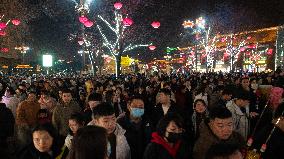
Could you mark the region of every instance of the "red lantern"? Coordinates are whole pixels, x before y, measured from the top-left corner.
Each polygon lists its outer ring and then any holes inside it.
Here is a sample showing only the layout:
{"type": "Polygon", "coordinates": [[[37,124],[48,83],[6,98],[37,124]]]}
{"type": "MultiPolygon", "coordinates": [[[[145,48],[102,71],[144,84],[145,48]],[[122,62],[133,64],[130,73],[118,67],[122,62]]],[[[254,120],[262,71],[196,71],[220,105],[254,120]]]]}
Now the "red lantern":
{"type": "Polygon", "coordinates": [[[93,22],[92,21],[88,21],[84,23],[84,26],[87,27],[92,27],[93,26],[93,22]]]}
{"type": "Polygon", "coordinates": [[[78,43],[79,45],[83,45],[84,41],[83,40],[79,40],[78,43]]]}
{"type": "Polygon", "coordinates": [[[21,23],[20,20],[16,19],[14,19],[13,21],[12,19],[12,24],[16,25],[17,26],[21,23]]]}
{"type": "Polygon", "coordinates": [[[268,49],[267,54],[268,55],[272,55],[273,53],[273,49],[268,49]]]}
{"type": "Polygon", "coordinates": [[[79,17],[79,21],[84,24],[84,23],[88,21],[88,18],[83,15],[79,17]]]}
{"type": "Polygon", "coordinates": [[[5,36],[6,34],[6,32],[1,30],[0,31],[0,36],[5,36]]]}
{"type": "Polygon", "coordinates": [[[116,2],[114,5],[115,9],[119,10],[120,9],[122,8],[123,4],[120,2],[116,2]]]}
{"type": "Polygon", "coordinates": [[[149,49],[153,51],[154,50],[156,49],[156,46],[152,45],[151,46],[150,44],[149,49]]]}
{"type": "Polygon", "coordinates": [[[124,18],[123,21],[123,25],[127,27],[132,25],[133,24],[133,20],[130,18],[124,18]]]}
{"type": "Polygon", "coordinates": [[[240,49],[241,52],[245,51],[245,49],[246,48],[242,47],[240,49]]]}
{"type": "Polygon", "coordinates": [[[153,28],[159,28],[160,26],[160,22],[156,21],[153,21],[155,22],[151,22],[153,23],[151,24],[153,28]]]}
{"type": "Polygon", "coordinates": [[[5,29],[7,25],[5,24],[7,23],[2,23],[4,22],[0,23],[0,30],[5,29]]]}
{"type": "Polygon", "coordinates": [[[7,53],[8,51],[9,53],[9,48],[1,48],[1,52],[7,53]]]}

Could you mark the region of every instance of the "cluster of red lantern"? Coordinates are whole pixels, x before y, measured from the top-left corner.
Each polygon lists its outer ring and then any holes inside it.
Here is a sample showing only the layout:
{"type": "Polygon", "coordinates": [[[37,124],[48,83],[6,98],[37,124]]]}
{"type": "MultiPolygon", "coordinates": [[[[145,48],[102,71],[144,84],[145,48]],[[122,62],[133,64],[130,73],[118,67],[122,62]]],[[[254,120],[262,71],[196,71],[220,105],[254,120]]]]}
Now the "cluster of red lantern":
{"type": "Polygon", "coordinates": [[[5,36],[6,34],[6,32],[2,30],[0,30],[0,36],[5,36]]]}
{"type": "Polygon", "coordinates": [[[273,49],[268,49],[267,54],[268,55],[272,55],[273,53],[273,49]]]}
{"type": "Polygon", "coordinates": [[[9,48],[1,48],[0,51],[4,53],[5,53],[9,52],[9,48]]]}
{"type": "Polygon", "coordinates": [[[0,25],[0,30],[2,30],[6,28],[7,27],[6,23],[1,22],[0,25]]]}
{"type": "Polygon", "coordinates": [[[120,2],[116,2],[114,5],[115,9],[119,10],[120,9],[122,8],[123,4],[120,2]]]}
{"type": "Polygon", "coordinates": [[[124,18],[123,21],[123,25],[127,27],[132,25],[133,24],[133,20],[132,19],[127,17],[128,18],[124,18]]]}
{"type": "Polygon", "coordinates": [[[14,19],[13,21],[12,19],[12,24],[16,26],[17,26],[21,23],[20,20],[16,19],[14,19]]]}
{"type": "Polygon", "coordinates": [[[82,40],[78,40],[78,44],[81,45],[83,45],[84,41],[82,40]]]}
{"type": "Polygon", "coordinates": [[[160,22],[158,21],[153,21],[155,22],[151,22],[153,23],[151,24],[153,28],[157,28],[156,29],[160,27],[160,22]]]}
{"type": "Polygon", "coordinates": [[[154,50],[156,49],[156,46],[152,45],[151,46],[150,44],[149,49],[153,51],[154,50]]]}
{"type": "Polygon", "coordinates": [[[83,24],[84,24],[85,27],[92,27],[94,23],[88,19],[88,18],[83,15],[79,17],[79,21],[83,24]]]}

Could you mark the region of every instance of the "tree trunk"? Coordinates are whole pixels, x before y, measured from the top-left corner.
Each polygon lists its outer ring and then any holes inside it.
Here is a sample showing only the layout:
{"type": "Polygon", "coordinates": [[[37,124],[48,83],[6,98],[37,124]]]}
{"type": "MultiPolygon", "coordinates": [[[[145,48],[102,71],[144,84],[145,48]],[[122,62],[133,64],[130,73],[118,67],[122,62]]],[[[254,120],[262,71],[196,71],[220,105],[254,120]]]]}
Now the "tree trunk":
{"type": "Polygon", "coordinates": [[[116,77],[118,77],[121,73],[121,55],[117,55],[116,57],[115,55],[115,59],[116,69],[115,67],[116,73],[116,77]]]}

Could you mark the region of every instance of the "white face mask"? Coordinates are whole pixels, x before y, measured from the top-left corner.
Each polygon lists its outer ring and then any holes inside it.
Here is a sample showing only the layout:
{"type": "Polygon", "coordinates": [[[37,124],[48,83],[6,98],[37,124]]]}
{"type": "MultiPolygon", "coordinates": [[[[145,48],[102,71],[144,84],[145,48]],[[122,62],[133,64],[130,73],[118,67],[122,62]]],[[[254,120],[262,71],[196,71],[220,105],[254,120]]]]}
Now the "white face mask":
{"type": "Polygon", "coordinates": [[[251,84],[251,88],[255,90],[258,89],[258,84],[251,84]]]}

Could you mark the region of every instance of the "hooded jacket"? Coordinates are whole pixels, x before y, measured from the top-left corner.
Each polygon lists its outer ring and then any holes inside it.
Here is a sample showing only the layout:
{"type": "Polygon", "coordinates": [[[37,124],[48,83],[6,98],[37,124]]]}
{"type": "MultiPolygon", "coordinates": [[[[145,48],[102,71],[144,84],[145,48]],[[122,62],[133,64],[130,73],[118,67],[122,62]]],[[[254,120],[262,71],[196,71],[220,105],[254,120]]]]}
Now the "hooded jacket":
{"type": "Polygon", "coordinates": [[[149,143],[144,153],[144,155],[143,159],[191,159],[191,151],[190,146],[185,143],[184,140],[180,140],[175,143],[173,147],[172,147],[156,132],[155,131],[152,135],[152,139],[150,145],[149,143]]]}

